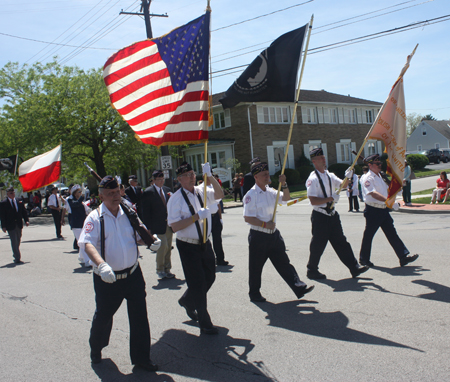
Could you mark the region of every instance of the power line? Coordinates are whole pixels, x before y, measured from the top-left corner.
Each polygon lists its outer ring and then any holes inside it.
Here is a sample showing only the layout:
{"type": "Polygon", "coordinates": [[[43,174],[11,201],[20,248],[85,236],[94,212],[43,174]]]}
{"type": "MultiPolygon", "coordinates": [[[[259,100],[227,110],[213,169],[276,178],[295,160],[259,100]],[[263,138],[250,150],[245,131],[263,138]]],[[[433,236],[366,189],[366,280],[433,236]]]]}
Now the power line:
{"type": "MultiPolygon", "coordinates": [[[[67,32],[73,27],[86,16],[98,6],[103,0],[100,0],[97,4],[86,13],[79,19],[67,29],[53,40],[52,43],[53,43],[56,41],[63,35],[67,32]]],[[[26,63],[38,55],[43,51],[50,46],[52,45],[48,44],[47,46],[43,48],[26,61],[24,62],[26,63]]]]}
{"type": "MultiPolygon", "coordinates": [[[[409,30],[418,28],[446,21],[450,21],[450,14],[443,16],[439,17],[428,20],[422,21],[391,29],[347,40],[314,48],[309,50],[307,54],[314,54],[323,52],[328,50],[335,49],[350,45],[357,43],[366,41],[378,38],[387,36],[393,34],[404,32],[409,30]]],[[[245,64],[226,69],[218,70],[210,74],[212,75],[225,72],[232,70],[249,66],[245,64]]],[[[218,75],[213,77],[214,78],[235,73],[241,71],[236,71],[234,72],[226,73],[218,75]]]]}
{"type": "MultiPolygon", "coordinates": [[[[31,41],[41,43],[53,45],[58,45],[66,47],[80,48],[80,46],[63,44],[59,43],[45,41],[28,38],[12,35],[0,32],[0,35],[3,35],[9,37],[14,38],[31,41]]],[[[89,47],[82,47],[86,49],[101,50],[116,50],[118,49],[110,48],[109,48],[89,47]]]]}
{"type": "Polygon", "coordinates": [[[276,13],[282,12],[292,8],[307,4],[308,3],[312,2],[315,0],[310,0],[303,3],[298,4],[282,9],[277,10],[269,13],[245,20],[227,26],[221,27],[210,32],[215,32],[224,29],[234,26],[238,25],[251,21],[268,16],[272,15],[276,13]]]}

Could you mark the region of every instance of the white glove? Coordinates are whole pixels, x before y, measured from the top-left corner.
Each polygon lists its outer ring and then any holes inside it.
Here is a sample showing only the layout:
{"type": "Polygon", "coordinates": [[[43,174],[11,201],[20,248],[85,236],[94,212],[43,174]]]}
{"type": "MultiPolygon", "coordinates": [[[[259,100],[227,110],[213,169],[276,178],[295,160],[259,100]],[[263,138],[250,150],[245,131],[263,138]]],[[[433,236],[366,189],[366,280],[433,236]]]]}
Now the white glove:
{"type": "Polygon", "coordinates": [[[392,207],[392,208],[394,211],[398,211],[399,209],[399,203],[395,202],[394,203],[392,207]]]}
{"type": "Polygon", "coordinates": [[[209,210],[208,208],[202,208],[196,213],[198,213],[199,219],[203,219],[207,218],[209,210]]]}
{"type": "Polygon", "coordinates": [[[334,192],[331,196],[333,199],[335,204],[336,203],[339,201],[340,198],[340,195],[339,195],[335,193],[334,192]]]}
{"type": "Polygon", "coordinates": [[[212,176],[211,169],[209,162],[205,162],[207,163],[202,164],[202,173],[207,175],[207,177],[211,177],[212,176]]]}
{"type": "Polygon", "coordinates": [[[161,240],[155,235],[153,235],[154,240],[155,239],[154,243],[150,245],[150,249],[153,251],[157,251],[160,248],[161,244],[161,240]]]}
{"type": "Polygon", "coordinates": [[[112,283],[116,281],[116,277],[114,272],[110,266],[105,262],[104,262],[99,265],[98,269],[100,273],[100,275],[103,281],[107,283],[112,283]]]}
{"type": "Polygon", "coordinates": [[[220,222],[223,228],[223,219],[220,219],[220,222]]]}
{"type": "Polygon", "coordinates": [[[349,179],[352,179],[353,173],[353,171],[350,166],[345,172],[345,177],[349,179]]]}

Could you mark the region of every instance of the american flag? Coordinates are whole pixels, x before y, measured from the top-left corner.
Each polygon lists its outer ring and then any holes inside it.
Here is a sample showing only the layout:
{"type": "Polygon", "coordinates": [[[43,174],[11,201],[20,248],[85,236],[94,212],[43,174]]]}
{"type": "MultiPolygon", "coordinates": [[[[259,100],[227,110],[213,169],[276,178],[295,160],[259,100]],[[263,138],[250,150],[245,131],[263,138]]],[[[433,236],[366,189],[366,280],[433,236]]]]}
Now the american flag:
{"type": "Polygon", "coordinates": [[[179,144],[208,141],[208,72],[210,11],[204,15],[179,28],[163,36],[138,42],[119,51],[109,58],[104,67],[103,74],[112,104],[143,142],[155,146],[179,144]]]}

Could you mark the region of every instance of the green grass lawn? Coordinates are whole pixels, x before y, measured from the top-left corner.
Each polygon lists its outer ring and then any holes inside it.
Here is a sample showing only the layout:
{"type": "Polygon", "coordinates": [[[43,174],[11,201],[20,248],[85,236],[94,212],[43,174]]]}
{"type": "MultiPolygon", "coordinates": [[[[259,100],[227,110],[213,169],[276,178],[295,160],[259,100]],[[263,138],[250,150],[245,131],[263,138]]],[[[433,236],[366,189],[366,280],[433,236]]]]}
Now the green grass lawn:
{"type": "MultiPolygon", "coordinates": [[[[414,203],[423,204],[429,204],[431,201],[431,196],[427,196],[427,197],[420,198],[416,198],[412,199],[413,204],[414,203]]],[[[413,193],[411,194],[414,195],[428,195],[432,194],[433,188],[432,189],[424,190],[419,192],[413,193]]],[[[443,204],[450,204],[450,198],[443,204]]],[[[441,204],[443,203],[438,203],[441,204]]]]}
{"type": "Polygon", "coordinates": [[[441,171],[446,171],[448,174],[450,171],[450,166],[449,164],[449,169],[440,170],[424,169],[414,171],[415,176],[418,178],[436,175],[440,175],[441,171]]]}

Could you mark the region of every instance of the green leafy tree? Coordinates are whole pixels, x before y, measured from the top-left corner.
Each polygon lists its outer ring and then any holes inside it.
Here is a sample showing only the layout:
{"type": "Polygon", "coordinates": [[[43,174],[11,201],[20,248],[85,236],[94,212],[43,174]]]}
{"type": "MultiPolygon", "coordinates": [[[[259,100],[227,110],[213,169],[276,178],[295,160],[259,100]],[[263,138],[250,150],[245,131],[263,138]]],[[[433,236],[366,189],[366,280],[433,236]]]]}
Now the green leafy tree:
{"type": "Polygon", "coordinates": [[[419,125],[423,118],[423,116],[419,114],[415,113],[409,113],[406,118],[407,130],[407,136],[409,137],[417,127],[419,125]]]}
{"type": "Polygon", "coordinates": [[[29,158],[49,150],[63,142],[63,175],[72,179],[85,179],[86,171],[82,162],[87,161],[100,175],[129,173],[135,171],[139,163],[143,163],[145,168],[154,168],[158,150],[137,140],[133,131],[117,112],[111,106],[107,90],[104,84],[101,69],[82,70],[77,67],[60,66],[56,61],[45,65],[37,63],[30,67],[26,65],[21,67],[16,63],[9,63],[0,70],[0,97],[3,102],[0,117],[0,138],[4,143],[0,149],[0,154],[6,155],[19,149],[20,155],[24,158],[29,158]]]}
{"type": "Polygon", "coordinates": [[[423,116],[423,120],[436,120],[436,118],[434,118],[431,114],[427,114],[424,118],[423,116]]]}

